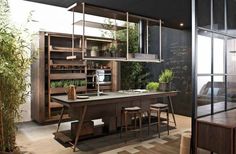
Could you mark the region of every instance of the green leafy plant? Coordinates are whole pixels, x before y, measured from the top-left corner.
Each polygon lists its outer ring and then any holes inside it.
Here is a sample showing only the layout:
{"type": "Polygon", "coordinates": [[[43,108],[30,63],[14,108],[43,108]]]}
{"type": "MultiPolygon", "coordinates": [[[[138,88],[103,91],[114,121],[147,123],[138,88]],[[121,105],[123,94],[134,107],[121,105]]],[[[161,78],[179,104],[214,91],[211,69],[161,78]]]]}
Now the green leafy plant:
{"type": "Polygon", "coordinates": [[[105,19],[104,22],[103,27],[107,30],[102,30],[102,37],[108,37],[114,40],[110,43],[110,44],[107,49],[107,51],[112,57],[116,56],[116,52],[118,51],[117,44],[116,35],[117,35],[115,30],[117,25],[116,22],[110,19],[105,19]]]}
{"type": "Polygon", "coordinates": [[[53,82],[53,80],[50,84],[51,89],[52,88],[56,88],[57,86],[56,82],[53,82]]]}
{"type": "Polygon", "coordinates": [[[30,65],[36,57],[35,52],[33,55],[29,55],[30,51],[30,40],[28,41],[29,37],[31,37],[28,32],[17,28],[9,21],[9,8],[7,0],[0,0],[0,55],[0,153],[17,151],[15,139],[16,137],[16,128],[15,121],[20,118],[20,114],[19,109],[20,105],[26,103],[26,98],[29,94],[29,88],[30,84],[28,78],[30,65]]]}
{"type": "Polygon", "coordinates": [[[80,86],[86,86],[87,83],[86,80],[81,80],[80,82],[80,86]]]}
{"type": "MultiPolygon", "coordinates": [[[[148,73],[144,63],[134,62],[121,62],[121,88],[124,89],[144,88],[145,88],[146,85],[148,81],[147,78],[148,80],[149,73],[148,73]]],[[[139,47],[138,40],[138,26],[133,24],[129,26],[129,51],[130,53],[134,53],[138,52],[139,47]]],[[[117,32],[117,39],[121,41],[126,41],[126,30],[121,30],[117,32]]],[[[118,50],[121,51],[121,56],[126,56],[126,44],[118,44],[118,50]]]]}
{"type": "Polygon", "coordinates": [[[55,87],[64,87],[64,81],[57,81],[56,84],[57,86],[55,87]]]}
{"type": "Polygon", "coordinates": [[[161,74],[159,77],[159,82],[162,83],[168,83],[172,81],[174,76],[174,75],[173,71],[169,69],[165,69],[161,74]]]}
{"type": "Polygon", "coordinates": [[[157,82],[149,82],[146,87],[147,90],[152,91],[157,91],[159,87],[159,83],[157,82]]]}

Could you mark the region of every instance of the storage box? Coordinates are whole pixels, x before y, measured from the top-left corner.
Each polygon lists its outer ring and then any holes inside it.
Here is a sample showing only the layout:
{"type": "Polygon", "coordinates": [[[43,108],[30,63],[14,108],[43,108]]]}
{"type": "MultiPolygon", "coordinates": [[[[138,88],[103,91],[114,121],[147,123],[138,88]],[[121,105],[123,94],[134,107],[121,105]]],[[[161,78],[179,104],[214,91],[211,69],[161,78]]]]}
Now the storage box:
{"type": "MultiPolygon", "coordinates": [[[[84,122],[81,129],[80,136],[84,136],[93,135],[94,133],[94,125],[93,121],[87,121],[89,122],[84,122]]],[[[71,125],[71,136],[74,140],[75,139],[78,126],[79,122],[72,122],[71,125]]]]}
{"type": "Polygon", "coordinates": [[[158,55],[154,54],[148,54],[138,53],[134,53],[134,58],[137,59],[142,59],[153,60],[157,59],[158,55]]]}

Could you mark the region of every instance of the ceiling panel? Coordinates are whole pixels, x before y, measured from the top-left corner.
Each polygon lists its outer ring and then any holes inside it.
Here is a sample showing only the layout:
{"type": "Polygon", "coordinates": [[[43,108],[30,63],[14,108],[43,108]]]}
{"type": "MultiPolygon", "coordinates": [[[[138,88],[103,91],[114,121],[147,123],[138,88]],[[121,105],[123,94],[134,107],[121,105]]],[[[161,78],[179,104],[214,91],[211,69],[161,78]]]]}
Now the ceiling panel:
{"type": "Polygon", "coordinates": [[[130,13],[147,17],[158,19],[162,19],[164,22],[164,26],[181,29],[187,29],[191,27],[191,0],[138,0],[27,0],[30,1],[35,2],[52,5],[63,7],[67,8],[68,7],[77,2],[84,2],[86,3],[104,7],[113,9],[126,12],[130,12],[130,13]],[[184,23],[184,27],[180,27],[180,23],[184,23]]]}

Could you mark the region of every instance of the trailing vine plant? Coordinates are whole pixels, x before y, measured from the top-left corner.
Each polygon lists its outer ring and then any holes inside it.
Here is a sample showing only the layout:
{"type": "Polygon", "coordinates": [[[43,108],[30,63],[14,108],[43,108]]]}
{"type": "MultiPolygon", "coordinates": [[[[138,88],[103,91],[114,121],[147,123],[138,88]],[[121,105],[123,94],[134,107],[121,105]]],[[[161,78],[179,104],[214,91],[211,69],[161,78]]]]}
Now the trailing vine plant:
{"type": "Polygon", "coordinates": [[[16,123],[15,125],[16,118],[20,118],[19,107],[20,105],[26,102],[26,98],[30,92],[26,92],[28,91],[30,84],[27,79],[29,68],[35,56],[29,55],[30,51],[30,44],[24,38],[26,33],[17,28],[10,22],[8,0],[0,0],[0,152],[9,152],[16,151],[16,145],[15,141],[16,135],[16,123]]]}

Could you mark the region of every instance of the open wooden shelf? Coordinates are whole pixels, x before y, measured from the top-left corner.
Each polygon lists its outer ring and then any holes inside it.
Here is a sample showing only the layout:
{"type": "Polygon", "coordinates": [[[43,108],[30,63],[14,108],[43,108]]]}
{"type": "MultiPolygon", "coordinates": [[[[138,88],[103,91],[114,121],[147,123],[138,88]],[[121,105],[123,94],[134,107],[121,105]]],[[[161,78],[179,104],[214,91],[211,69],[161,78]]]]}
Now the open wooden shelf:
{"type": "MultiPolygon", "coordinates": [[[[53,94],[59,94],[66,93],[67,88],[61,88],[57,87],[59,88],[50,88],[50,93],[53,94]]],[[[80,87],[76,87],[76,92],[86,92],[87,91],[87,87],[85,86],[78,86],[80,87]]]]}
{"type": "Polygon", "coordinates": [[[50,102],[49,105],[50,103],[50,108],[59,108],[64,107],[62,105],[56,102],[50,102]]]}
{"type": "MultiPolygon", "coordinates": [[[[119,30],[126,29],[126,28],[125,26],[111,25],[103,23],[100,23],[92,21],[85,21],[86,28],[87,27],[97,28],[99,29],[114,30],[119,30]]],[[[76,25],[82,26],[83,24],[83,20],[80,20],[74,23],[76,25]]]]}
{"type": "MultiPolygon", "coordinates": [[[[60,117],[60,115],[55,115],[57,116],[50,116],[49,119],[45,120],[45,122],[57,122],[60,117]]],[[[68,114],[64,114],[62,120],[65,121],[70,120],[71,119],[68,114]]]]}
{"type": "Polygon", "coordinates": [[[84,64],[52,64],[49,66],[56,66],[54,67],[59,66],[79,66],[77,67],[83,66],[87,66],[84,64]]]}
{"type": "Polygon", "coordinates": [[[69,79],[67,80],[72,79],[85,79],[86,78],[86,74],[84,73],[67,73],[61,74],[57,73],[59,74],[50,74],[50,79],[52,80],[56,80],[69,79]]]}

